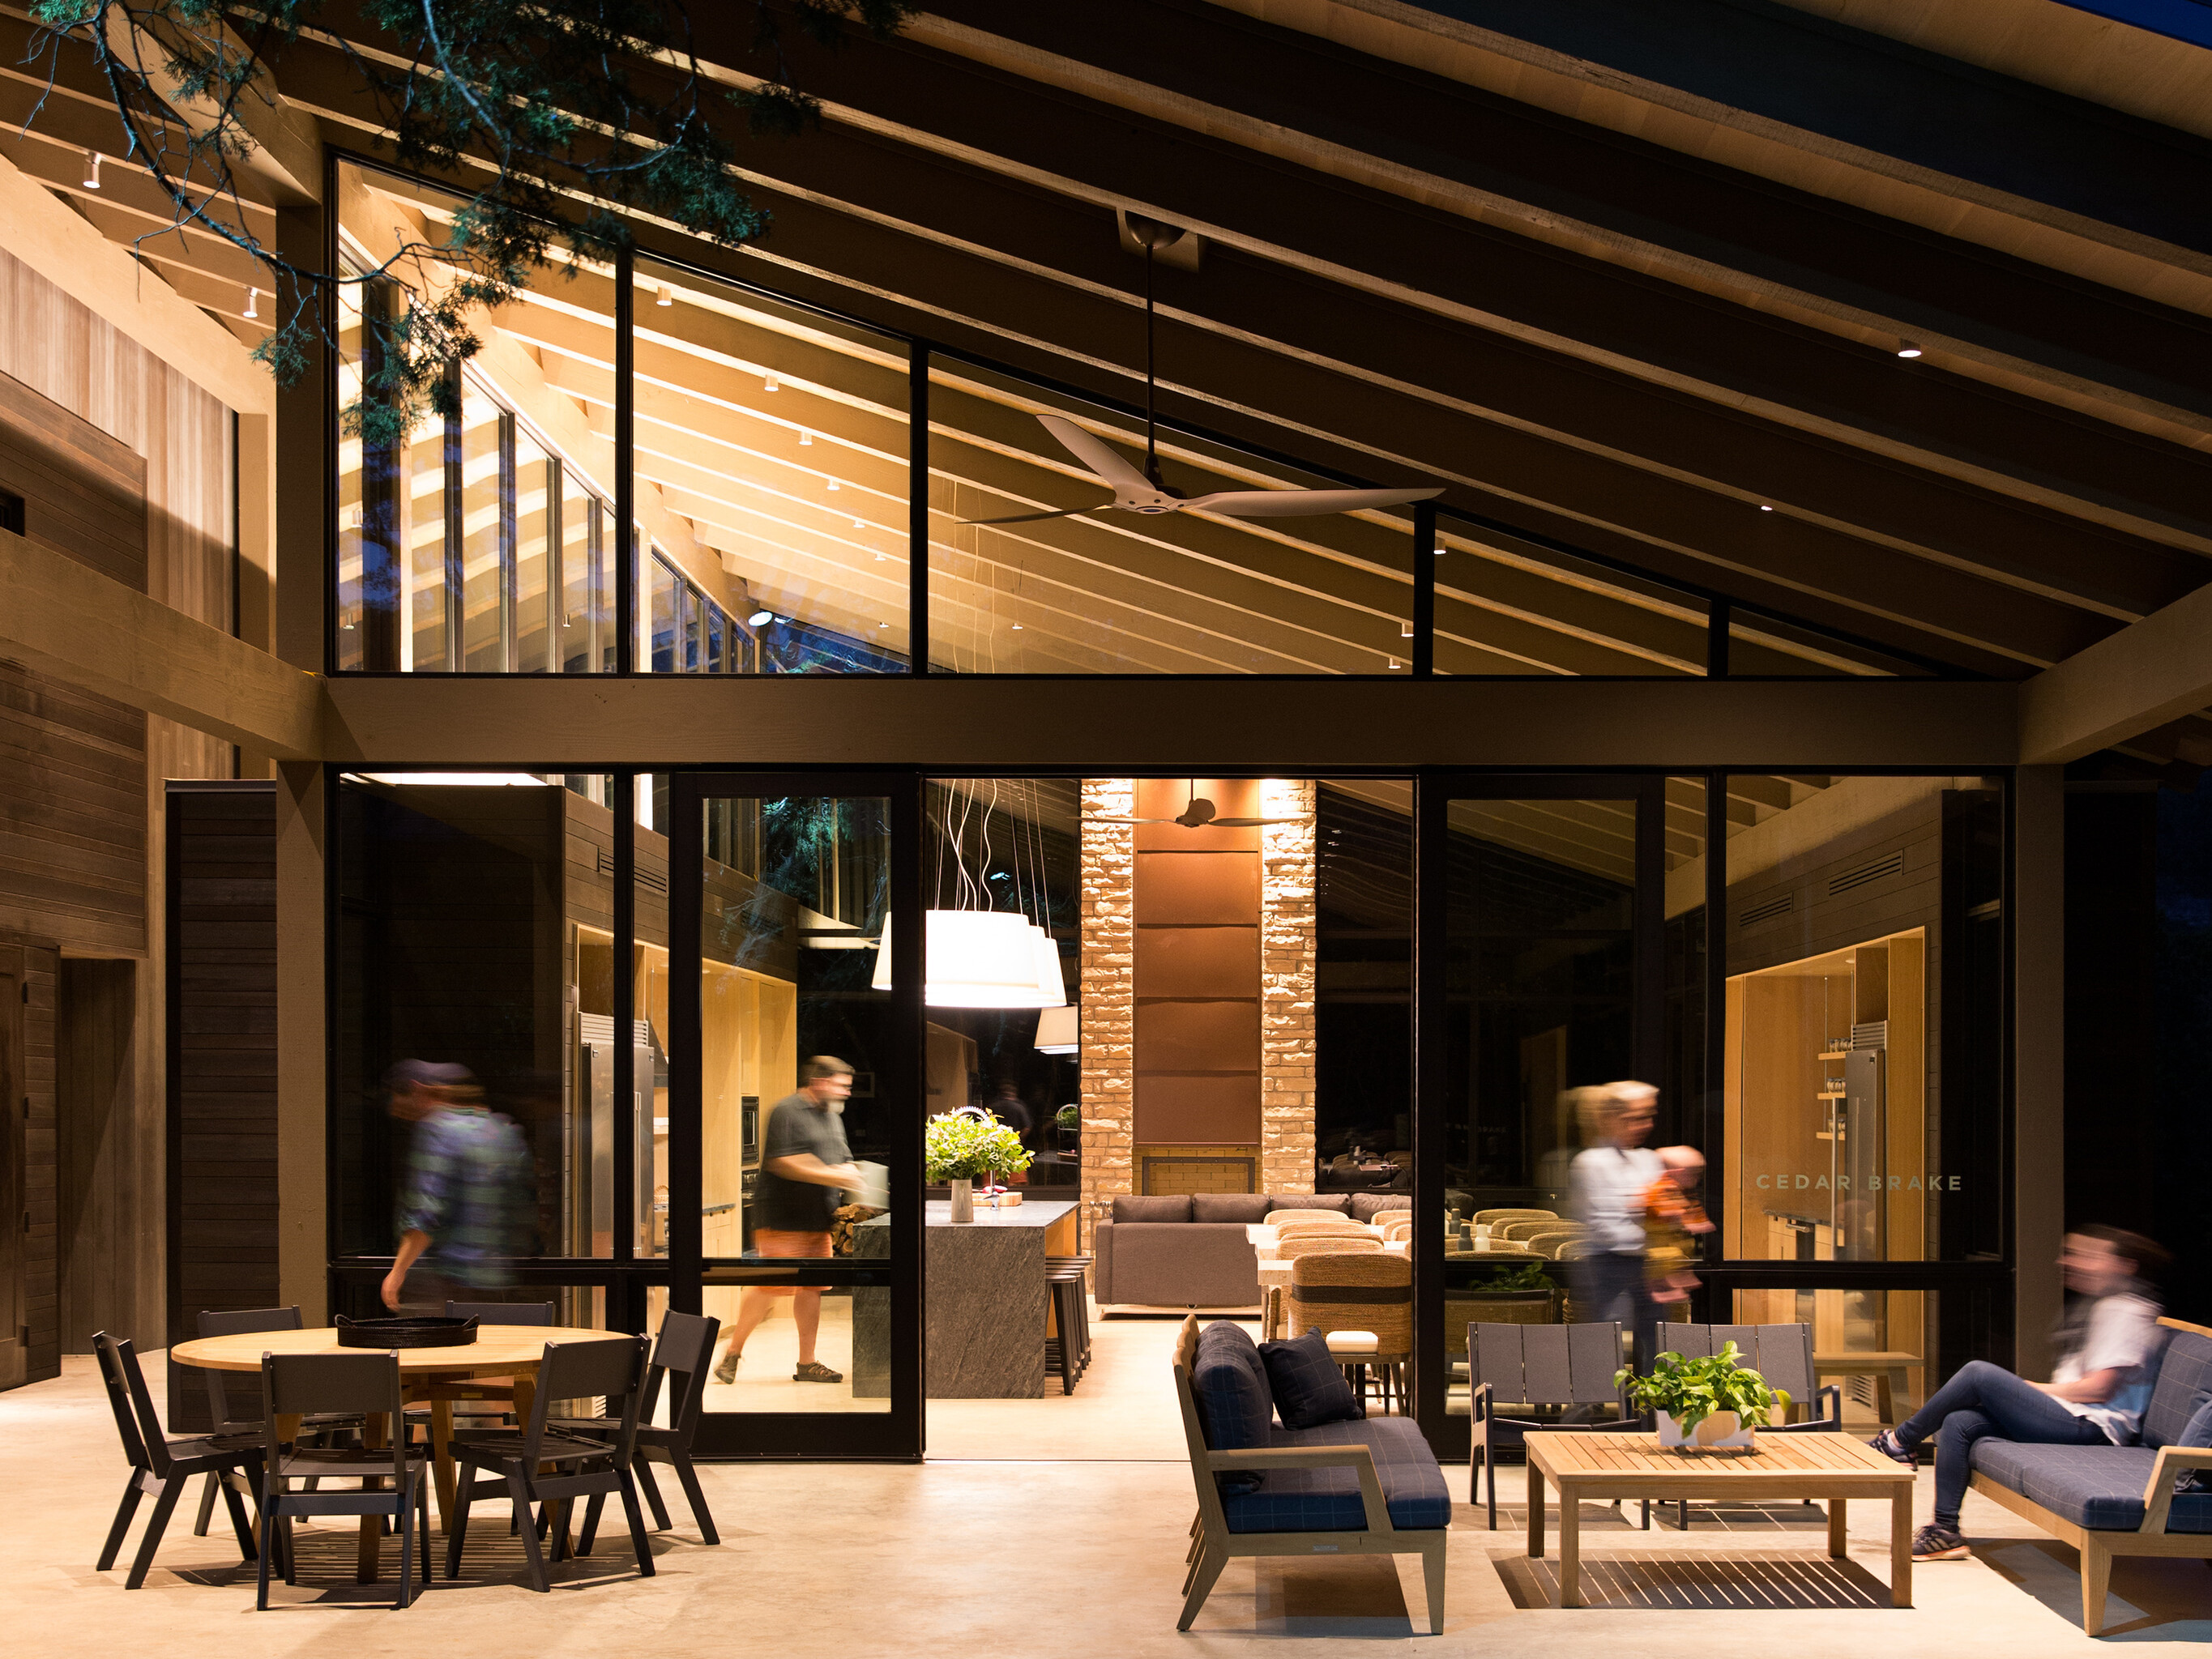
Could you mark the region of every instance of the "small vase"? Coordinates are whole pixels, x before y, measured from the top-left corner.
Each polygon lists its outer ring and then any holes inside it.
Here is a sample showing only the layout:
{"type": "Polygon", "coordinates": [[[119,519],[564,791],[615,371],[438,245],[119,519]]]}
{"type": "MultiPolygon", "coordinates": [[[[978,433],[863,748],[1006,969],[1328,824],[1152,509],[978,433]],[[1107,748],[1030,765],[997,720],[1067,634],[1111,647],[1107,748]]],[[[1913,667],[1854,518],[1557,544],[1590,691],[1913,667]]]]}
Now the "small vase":
{"type": "Polygon", "coordinates": [[[1754,1449],[1753,1427],[1744,1425],[1737,1413],[1730,1411],[1711,1413],[1701,1419],[1687,1433],[1670,1414],[1662,1410],[1656,1413],[1659,1438],[1662,1448],[1697,1450],[1754,1449]]]}
{"type": "Polygon", "coordinates": [[[974,1186],[971,1179],[964,1176],[954,1178],[948,1182],[948,1194],[950,1203],[950,1220],[956,1224],[973,1223],[974,1218],[974,1186]]]}

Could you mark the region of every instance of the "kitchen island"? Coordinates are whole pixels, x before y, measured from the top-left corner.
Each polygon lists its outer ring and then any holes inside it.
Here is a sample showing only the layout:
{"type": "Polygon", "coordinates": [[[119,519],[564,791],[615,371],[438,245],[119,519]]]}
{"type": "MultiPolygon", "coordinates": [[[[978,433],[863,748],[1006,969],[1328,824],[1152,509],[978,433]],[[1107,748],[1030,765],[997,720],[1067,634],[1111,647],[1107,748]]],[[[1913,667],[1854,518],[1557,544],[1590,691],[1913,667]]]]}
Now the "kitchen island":
{"type": "MultiPolygon", "coordinates": [[[[925,1205],[926,1394],[930,1398],[1039,1398],[1044,1394],[1048,1301],[1045,1259],[1075,1253],[1075,1204],[1064,1201],[1027,1202],[1005,1209],[977,1206],[973,1223],[952,1224],[947,1202],[925,1205]]],[[[890,1395],[890,1291],[860,1288],[854,1295],[853,1389],[855,1396],[883,1398],[890,1395]]],[[[854,1229],[854,1256],[880,1258],[889,1254],[888,1218],[879,1217],[854,1229]]]]}

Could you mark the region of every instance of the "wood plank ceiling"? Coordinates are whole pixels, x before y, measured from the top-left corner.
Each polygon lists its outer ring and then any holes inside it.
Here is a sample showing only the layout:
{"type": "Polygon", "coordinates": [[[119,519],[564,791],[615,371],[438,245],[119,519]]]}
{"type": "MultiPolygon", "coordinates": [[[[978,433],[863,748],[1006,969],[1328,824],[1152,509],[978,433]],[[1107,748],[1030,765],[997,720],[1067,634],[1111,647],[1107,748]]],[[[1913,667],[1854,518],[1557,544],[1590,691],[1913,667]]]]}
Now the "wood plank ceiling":
{"type": "MultiPolygon", "coordinates": [[[[770,234],[742,254],[713,254],[655,225],[644,244],[851,316],[1053,380],[1061,396],[942,357],[932,368],[933,663],[947,668],[1085,672],[1382,672],[1407,657],[1411,544],[1403,514],[1269,523],[1085,517],[980,529],[958,520],[1085,504],[1100,494],[1030,416],[1061,408],[1127,450],[1141,448],[1142,269],[1115,230],[1116,209],[1153,214],[1204,239],[1198,269],[1158,270],[1163,410],[1221,441],[1173,436],[1164,453],[1180,482],[1298,484],[1325,476],[1445,484],[1437,668],[1480,674],[1699,673],[1705,594],[1795,618],[1832,637],[1737,612],[1733,672],[2028,674],[2168,604],[2212,578],[2212,232],[2190,206],[2212,191],[2212,140],[2081,96],[2102,82],[1975,43],[1955,19],[1936,50],[1834,21],[1835,6],[1605,0],[1567,9],[1469,0],[1445,10],[1328,0],[1286,11],[1254,0],[1116,0],[1109,15],[1002,0],[939,0],[897,40],[793,58],[825,119],[797,140],[738,139],[745,185],[774,217],[770,234]]],[[[694,280],[665,327],[641,303],[640,466],[744,593],[905,650],[902,346],[820,336],[694,280]]],[[[499,322],[601,434],[611,417],[610,310],[586,278],[539,292],[499,322]]],[[[158,219],[113,165],[95,196],[70,177],[103,137],[95,88],[67,80],[12,155],[120,240],[158,219]]],[[[152,268],[240,331],[249,271],[216,239],[173,232],[139,250],[152,268]]],[[[338,143],[363,146],[374,123],[331,52],[288,61],[283,93],[338,143]]],[[[2158,761],[2212,761],[2212,723],[2191,716],[2130,745],[2158,761]]],[[[2108,48],[2185,83],[2197,49],[2130,32],[2108,48]]],[[[700,12],[702,50],[741,86],[750,50],[732,21],[700,12]]],[[[1978,9],[1992,41],[2032,23],[2046,0],[1995,0],[1978,9]]],[[[0,76],[0,119],[22,121],[33,87],[17,66],[0,76]]]]}

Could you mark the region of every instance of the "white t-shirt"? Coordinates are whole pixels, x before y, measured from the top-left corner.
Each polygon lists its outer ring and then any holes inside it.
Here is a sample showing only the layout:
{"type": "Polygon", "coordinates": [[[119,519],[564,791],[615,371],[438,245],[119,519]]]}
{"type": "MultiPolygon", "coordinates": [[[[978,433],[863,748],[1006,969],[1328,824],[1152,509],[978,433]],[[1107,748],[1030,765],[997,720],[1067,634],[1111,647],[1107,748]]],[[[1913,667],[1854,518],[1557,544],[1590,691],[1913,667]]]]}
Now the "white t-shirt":
{"type": "Polygon", "coordinates": [[[1607,1252],[1642,1252],[1644,1243],[1644,1195],[1665,1170],[1658,1154],[1651,1149],[1593,1146],[1579,1153],[1570,1167],[1570,1208],[1575,1218],[1587,1225],[1593,1243],[1607,1252]]]}
{"type": "Polygon", "coordinates": [[[2123,1292],[2105,1297],[2092,1309],[2081,1346],[2059,1361],[2051,1379],[2057,1383],[2070,1382],[2112,1367],[2123,1373],[2117,1387],[2105,1401],[2092,1403],[2063,1400],[2058,1401],[2073,1413],[2094,1422],[2116,1445],[2133,1443],[2153,1390],[2153,1373],[2149,1362],[2160,1347],[2157,1305],[2141,1296],[2123,1292]]]}

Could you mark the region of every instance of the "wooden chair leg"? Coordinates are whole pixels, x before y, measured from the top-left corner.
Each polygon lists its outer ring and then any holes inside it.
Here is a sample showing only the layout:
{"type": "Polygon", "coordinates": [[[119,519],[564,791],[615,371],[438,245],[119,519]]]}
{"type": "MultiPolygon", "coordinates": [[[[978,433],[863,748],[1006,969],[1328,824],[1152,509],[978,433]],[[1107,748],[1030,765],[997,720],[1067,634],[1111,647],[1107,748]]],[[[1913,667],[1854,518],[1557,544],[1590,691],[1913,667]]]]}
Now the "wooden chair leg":
{"type": "Polygon", "coordinates": [[[158,1546],[188,1477],[173,1476],[162,1484],[125,1584],[128,1590],[141,1588],[152,1565],[158,1546]]]}
{"type": "Polygon", "coordinates": [[[639,1571],[641,1577],[657,1576],[657,1567],[654,1562],[650,1539],[644,1524],[644,1516],[634,1480],[629,1478],[628,1471],[623,1471],[621,1492],[639,1571]]]}
{"type": "Polygon", "coordinates": [[[694,1465],[686,1451],[678,1449],[672,1454],[672,1465],[684,1490],[704,1543],[709,1546],[719,1546],[720,1539],[694,1465]]]}
{"type": "Polygon", "coordinates": [[[138,1474],[134,1471],[130,1479],[96,1565],[96,1571],[104,1572],[111,1569],[118,1553],[141,1498],[138,1474]]]}
{"type": "Polygon", "coordinates": [[[2104,1623],[2112,1557],[2108,1549],[2094,1542],[2085,1542],[2080,1550],[2084,1631],[2088,1637],[2098,1637],[2104,1623]]]}
{"type": "Polygon", "coordinates": [[[207,1537],[210,1528],[217,1487],[222,1478],[220,1471],[210,1471],[205,1477],[192,1531],[195,1537],[207,1537]]]}
{"type": "Polygon", "coordinates": [[[1188,1631],[1210,1593],[1226,1562],[1226,1552],[1207,1540],[1207,1545],[1194,1568],[1184,1606],[1176,1627],[1180,1631],[1188,1631]]]}
{"type": "Polygon", "coordinates": [[[458,1578],[468,1522],[474,1477],[472,1468],[457,1470],[453,1501],[443,1515],[447,1535],[447,1575],[449,1582],[458,1578]]]}
{"type": "Polygon", "coordinates": [[[654,1522],[655,1529],[668,1530],[672,1524],[670,1516],[647,1461],[641,1455],[633,1462],[633,1474],[654,1522]]]}
{"type": "Polygon", "coordinates": [[[515,1513],[517,1534],[521,1538],[532,1589],[539,1593],[550,1593],[550,1577],[535,1517],[530,1514],[528,1492],[520,1470],[507,1476],[507,1484],[515,1513]]]}
{"type": "Polygon", "coordinates": [[[1421,1553],[1431,1635],[1440,1635],[1443,1633],[1445,1586],[1446,1547],[1444,1540],[1439,1539],[1425,1547],[1421,1553]]]}
{"type": "Polygon", "coordinates": [[[236,1486],[232,1484],[229,1471],[222,1471],[221,1491],[240,1550],[242,1562],[253,1562],[258,1553],[253,1528],[236,1486]]]}

